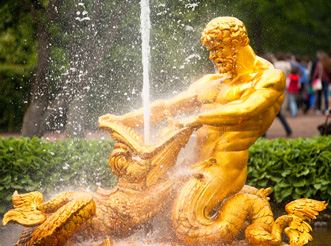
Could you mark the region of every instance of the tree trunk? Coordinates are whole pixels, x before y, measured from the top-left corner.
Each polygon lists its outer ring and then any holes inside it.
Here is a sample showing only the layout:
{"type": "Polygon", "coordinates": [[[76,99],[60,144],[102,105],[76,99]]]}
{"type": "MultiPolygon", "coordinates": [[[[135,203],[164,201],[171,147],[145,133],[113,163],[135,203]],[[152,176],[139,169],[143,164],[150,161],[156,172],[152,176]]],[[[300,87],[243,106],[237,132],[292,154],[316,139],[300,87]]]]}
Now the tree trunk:
{"type": "MultiPolygon", "coordinates": [[[[80,41],[80,39],[70,43],[69,51],[70,67],[75,69],[76,73],[72,72],[71,81],[71,91],[73,98],[69,105],[66,128],[65,132],[67,137],[74,138],[80,138],[85,137],[85,126],[87,121],[88,103],[88,88],[93,87],[91,80],[95,71],[105,59],[118,33],[120,25],[123,21],[133,2],[127,1],[126,2],[119,0],[117,5],[121,4],[118,14],[113,16],[110,27],[105,30],[107,33],[106,38],[101,46],[98,41],[99,37],[95,35],[96,31],[93,26],[97,25],[96,19],[100,18],[101,13],[100,13],[102,5],[96,4],[94,14],[91,18],[92,23],[89,23],[89,29],[80,28],[85,31],[85,39],[80,41]]],[[[74,36],[77,29],[71,29],[71,35],[74,36]]]]}
{"type": "Polygon", "coordinates": [[[50,62],[50,37],[45,25],[36,15],[35,11],[31,11],[36,21],[37,28],[38,50],[38,60],[36,76],[34,84],[32,89],[31,98],[30,104],[27,111],[24,116],[22,130],[22,136],[27,137],[31,137],[35,136],[39,137],[43,136],[45,129],[45,122],[42,120],[47,107],[48,83],[49,70],[50,62]]]}

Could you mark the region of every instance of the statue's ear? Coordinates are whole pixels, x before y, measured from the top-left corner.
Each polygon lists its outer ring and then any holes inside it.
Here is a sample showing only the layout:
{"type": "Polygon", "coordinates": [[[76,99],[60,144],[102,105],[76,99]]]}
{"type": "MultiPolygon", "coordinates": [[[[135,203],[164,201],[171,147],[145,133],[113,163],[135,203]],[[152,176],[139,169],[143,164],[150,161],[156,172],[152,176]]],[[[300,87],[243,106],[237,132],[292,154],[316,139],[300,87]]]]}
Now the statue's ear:
{"type": "Polygon", "coordinates": [[[240,44],[238,40],[237,39],[233,39],[231,42],[232,47],[236,49],[237,49],[240,44]]]}

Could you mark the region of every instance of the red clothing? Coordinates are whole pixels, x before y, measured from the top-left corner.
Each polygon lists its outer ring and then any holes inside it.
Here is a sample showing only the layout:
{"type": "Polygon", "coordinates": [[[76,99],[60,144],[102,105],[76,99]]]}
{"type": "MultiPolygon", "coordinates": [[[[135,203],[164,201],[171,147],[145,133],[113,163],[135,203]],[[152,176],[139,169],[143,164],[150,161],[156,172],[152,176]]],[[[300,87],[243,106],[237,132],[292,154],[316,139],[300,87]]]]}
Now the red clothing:
{"type": "Polygon", "coordinates": [[[289,83],[288,92],[291,93],[299,93],[300,89],[300,77],[296,74],[290,74],[289,77],[289,81],[290,79],[289,83]]]}

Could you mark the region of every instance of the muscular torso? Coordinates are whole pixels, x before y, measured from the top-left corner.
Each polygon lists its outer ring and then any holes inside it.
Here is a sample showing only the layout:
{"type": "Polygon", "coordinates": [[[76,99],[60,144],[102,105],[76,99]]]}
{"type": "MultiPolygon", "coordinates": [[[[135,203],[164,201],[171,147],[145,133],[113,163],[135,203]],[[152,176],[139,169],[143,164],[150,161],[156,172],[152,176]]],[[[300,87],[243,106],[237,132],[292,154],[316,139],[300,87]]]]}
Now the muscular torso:
{"type": "MultiPolygon", "coordinates": [[[[205,160],[211,157],[216,157],[219,152],[230,151],[239,151],[246,150],[269,128],[281,105],[284,98],[279,97],[273,105],[262,112],[262,113],[247,119],[242,119],[238,115],[238,124],[221,126],[214,126],[205,124],[198,130],[197,135],[196,161],[200,161],[205,160]]],[[[228,79],[220,83],[214,80],[205,83],[204,87],[198,88],[203,93],[199,93],[198,100],[202,103],[201,112],[207,112],[222,107],[223,105],[240,102],[241,98],[246,97],[255,92],[257,83],[260,81],[260,77],[255,73],[236,77],[234,80],[228,79]]]]}

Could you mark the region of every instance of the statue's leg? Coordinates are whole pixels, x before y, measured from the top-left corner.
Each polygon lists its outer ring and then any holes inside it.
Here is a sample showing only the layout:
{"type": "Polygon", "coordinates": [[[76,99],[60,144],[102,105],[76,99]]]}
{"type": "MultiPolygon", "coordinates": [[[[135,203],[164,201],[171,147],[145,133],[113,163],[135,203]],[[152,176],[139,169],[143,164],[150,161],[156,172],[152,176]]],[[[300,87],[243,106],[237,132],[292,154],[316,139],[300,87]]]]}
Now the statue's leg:
{"type": "Polygon", "coordinates": [[[209,216],[215,207],[222,203],[223,200],[240,191],[243,187],[246,181],[247,173],[247,168],[248,150],[244,150],[242,151],[236,151],[218,152],[214,154],[214,157],[207,160],[206,161],[192,166],[192,168],[197,170],[202,180],[204,189],[201,191],[205,198],[200,200],[196,208],[200,211],[204,211],[204,216],[209,216]]]}
{"type": "MultiPolygon", "coordinates": [[[[247,165],[248,151],[227,152],[218,153],[214,156],[218,158],[213,157],[192,166],[192,168],[196,173],[192,180],[200,180],[199,188],[191,198],[190,203],[195,204],[191,208],[196,211],[190,211],[203,217],[208,218],[213,214],[214,209],[219,205],[227,198],[234,194],[238,193],[243,187],[245,183],[247,174],[247,165]]],[[[179,196],[180,197],[185,197],[192,192],[188,182],[183,188],[179,196]]]]}
{"type": "MultiPolygon", "coordinates": [[[[244,168],[236,170],[238,166],[232,169],[225,165],[227,169],[222,168],[222,163],[218,162],[216,158],[212,158],[191,167],[196,170],[196,174],[185,184],[175,201],[172,213],[172,221],[178,240],[186,244],[193,245],[197,245],[212,244],[230,242],[235,238],[243,227],[247,226],[245,223],[249,210],[256,199],[258,202],[263,203],[262,199],[254,195],[246,194],[238,194],[229,198],[225,203],[222,203],[225,199],[241,190],[244,184],[246,177],[246,172],[245,163],[242,162],[244,168]],[[228,173],[233,176],[227,177],[228,173]],[[218,207],[221,203],[223,207],[218,207]]],[[[238,162],[234,165],[239,165],[238,162]]]]}

